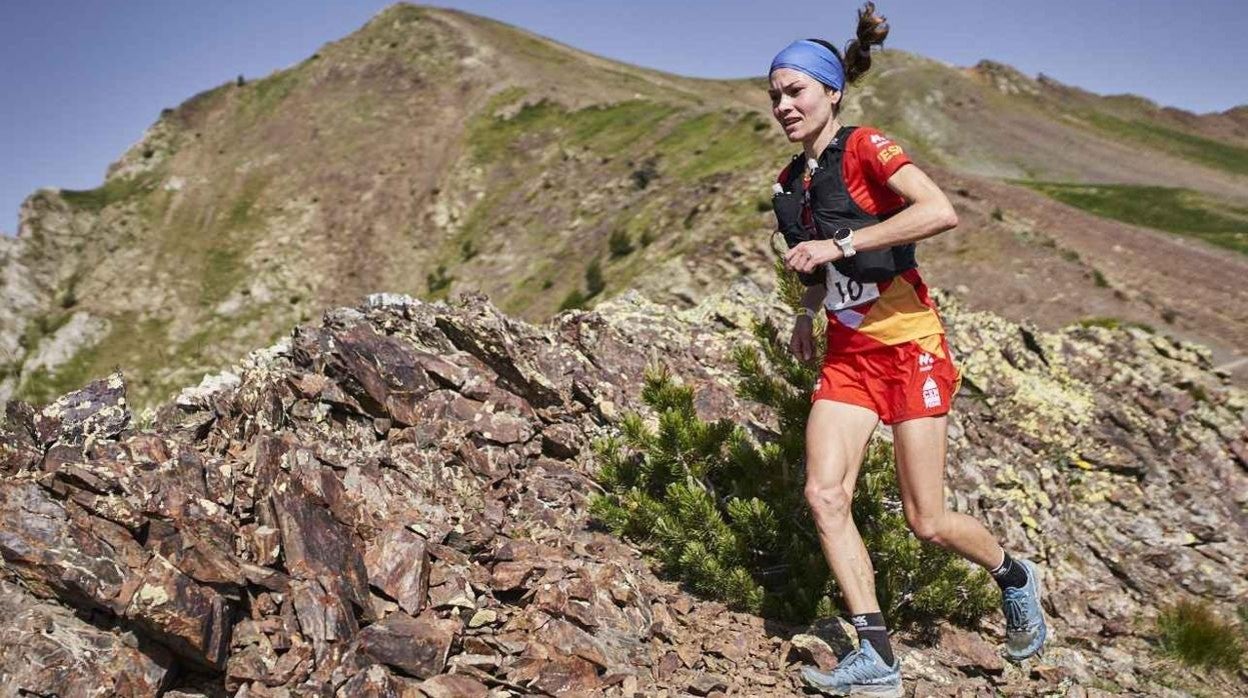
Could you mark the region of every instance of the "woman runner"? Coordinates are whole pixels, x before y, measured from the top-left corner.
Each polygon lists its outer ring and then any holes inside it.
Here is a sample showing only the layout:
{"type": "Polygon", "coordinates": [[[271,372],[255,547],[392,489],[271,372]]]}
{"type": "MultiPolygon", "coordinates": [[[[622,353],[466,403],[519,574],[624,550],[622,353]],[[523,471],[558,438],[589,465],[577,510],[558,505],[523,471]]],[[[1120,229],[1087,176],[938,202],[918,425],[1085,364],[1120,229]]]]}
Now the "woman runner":
{"type": "Polygon", "coordinates": [[[1047,637],[1035,564],[1011,557],[984,526],[971,516],[947,510],[944,503],[947,415],[960,380],[938,315],[914,260],[914,243],[957,226],[957,215],[943,192],[893,141],[873,128],[844,126],[838,116],[846,85],[863,75],[871,65],[870,46],[883,44],[889,27],[868,1],[860,11],[857,35],[843,54],[825,40],[794,41],[774,58],[769,75],[773,115],[791,142],[803,144],[803,152],[780,174],[773,202],[780,228],[787,241],[786,267],[799,273],[807,287],[792,334],[790,349],[802,360],[814,359],[813,318],[822,307],[827,313],[827,350],[814,392],[806,432],[807,478],[804,493],[815,519],[822,549],[841,590],[860,642],[830,673],[804,666],[801,676],[808,685],[833,695],[902,696],[900,670],[875,593],[872,564],[851,515],[851,500],[866,445],[879,420],[892,426],[898,476],[906,519],[916,537],[949,549],[988,570],[1002,589],[1007,631],[1007,657],[1017,661],[1038,653],[1047,637]]]}

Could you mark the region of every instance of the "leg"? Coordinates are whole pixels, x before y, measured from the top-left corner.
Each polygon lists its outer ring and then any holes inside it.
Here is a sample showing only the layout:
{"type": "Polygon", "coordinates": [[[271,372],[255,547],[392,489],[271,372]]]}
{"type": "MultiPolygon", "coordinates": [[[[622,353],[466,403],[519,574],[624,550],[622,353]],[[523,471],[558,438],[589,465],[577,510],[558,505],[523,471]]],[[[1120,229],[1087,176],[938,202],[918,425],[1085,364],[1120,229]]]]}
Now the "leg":
{"type": "Polygon", "coordinates": [[[1001,564],[1004,552],[993,535],[977,520],[967,515],[949,511],[945,508],[944,475],[946,452],[947,416],[917,418],[897,423],[893,426],[895,454],[904,512],[912,531],[921,539],[953,550],[965,558],[989,570],[1001,564]]]}
{"type": "Polygon", "coordinates": [[[866,445],[878,421],[876,413],[864,407],[826,400],[816,400],[812,407],[806,427],[807,477],[804,493],[814,516],[822,549],[832,571],[844,595],[850,614],[862,614],[880,611],[875,594],[873,569],[860,535],[852,519],[850,504],[866,445]]]}

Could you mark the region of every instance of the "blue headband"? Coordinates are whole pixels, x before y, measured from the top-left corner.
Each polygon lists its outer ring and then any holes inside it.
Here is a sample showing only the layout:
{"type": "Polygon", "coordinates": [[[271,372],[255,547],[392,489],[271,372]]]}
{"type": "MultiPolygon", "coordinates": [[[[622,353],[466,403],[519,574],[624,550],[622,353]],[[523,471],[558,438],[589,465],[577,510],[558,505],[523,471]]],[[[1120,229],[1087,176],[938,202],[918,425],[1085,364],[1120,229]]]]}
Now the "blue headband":
{"type": "Polygon", "coordinates": [[[771,64],[769,74],[779,68],[789,68],[805,73],[827,86],[837,90],[842,90],[844,85],[844,69],[840,60],[825,46],[809,40],[800,40],[792,43],[776,55],[771,64]]]}

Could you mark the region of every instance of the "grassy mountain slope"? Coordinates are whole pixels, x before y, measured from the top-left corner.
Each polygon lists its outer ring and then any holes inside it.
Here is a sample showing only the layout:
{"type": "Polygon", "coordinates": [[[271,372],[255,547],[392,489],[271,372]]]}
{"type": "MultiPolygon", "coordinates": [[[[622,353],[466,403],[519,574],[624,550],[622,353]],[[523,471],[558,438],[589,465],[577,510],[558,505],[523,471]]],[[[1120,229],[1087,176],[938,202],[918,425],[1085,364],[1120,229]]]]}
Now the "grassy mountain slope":
{"type": "MultiPolygon", "coordinates": [[[[295,66],[243,84],[230,81],[164,111],[145,137],[113,165],[103,186],[89,191],[41,190],[24,203],[19,239],[0,255],[4,297],[23,299],[0,316],[0,393],[44,400],[120,365],[132,378],[133,399],[147,404],[282,333],[325,306],[353,302],[366,292],[394,291],[429,297],[481,289],[506,311],[535,320],[635,285],[667,299],[685,300],[737,273],[766,273],[767,182],[792,150],[770,121],[763,80],[710,81],[685,78],[616,63],[493,21],[451,11],[396,5],[295,66]]],[[[849,97],[846,121],[875,123],[893,133],[946,184],[957,174],[976,188],[983,177],[1103,184],[1182,186],[1199,193],[1202,207],[1248,206],[1243,167],[1248,122],[1238,110],[1200,118],[1124,97],[1101,98],[987,62],[966,70],[890,50],[849,97]]],[[[1025,219],[995,220],[994,203],[969,196],[958,199],[965,229],[995,230],[997,253],[963,253],[943,243],[924,259],[950,272],[995,270],[1006,253],[1041,268],[1063,267],[1074,283],[1123,297],[1075,303],[1054,314],[1068,320],[1102,310],[1148,321],[1162,310],[1134,298],[1127,279],[1109,289],[1055,245],[1031,244],[1025,219]]],[[[1200,318],[1177,330],[1198,338],[1214,334],[1200,318]]]]}

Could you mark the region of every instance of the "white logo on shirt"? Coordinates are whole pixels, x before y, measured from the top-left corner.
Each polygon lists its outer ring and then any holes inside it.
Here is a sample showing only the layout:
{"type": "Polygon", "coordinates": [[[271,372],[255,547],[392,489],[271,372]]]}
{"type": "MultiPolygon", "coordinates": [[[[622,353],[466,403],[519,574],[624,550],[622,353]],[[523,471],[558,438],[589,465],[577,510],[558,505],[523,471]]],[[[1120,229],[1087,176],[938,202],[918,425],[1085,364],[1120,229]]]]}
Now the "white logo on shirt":
{"type": "Polygon", "coordinates": [[[922,387],[923,400],[926,408],[930,408],[939,407],[942,402],[938,385],[930,375],[924,383],[922,387]]]}
{"type": "Polygon", "coordinates": [[[870,139],[871,143],[877,147],[885,145],[891,142],[887,138],[879,134],[871,134],[870,139]]]}
{"type": "Polygon", "coordinates": [[[933,370],[934,358],[930,353],[925,352],[918,357],[919,370],[925,372],[933,370]]]}

